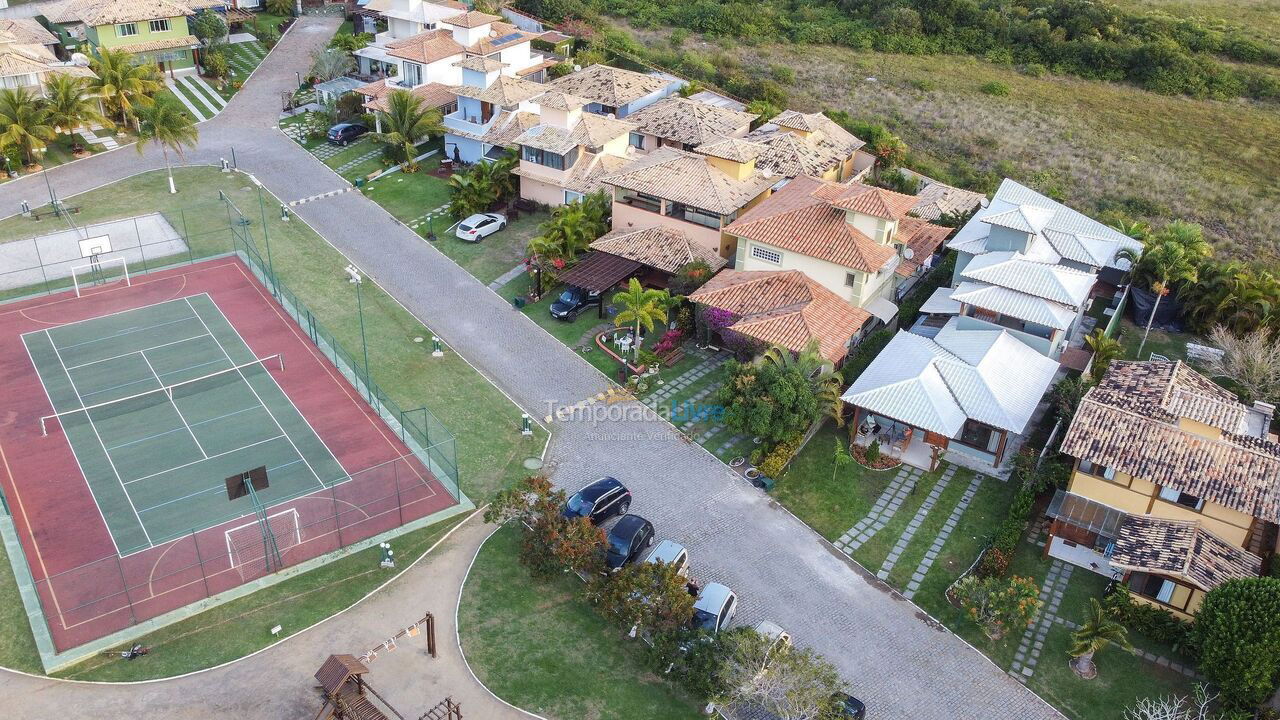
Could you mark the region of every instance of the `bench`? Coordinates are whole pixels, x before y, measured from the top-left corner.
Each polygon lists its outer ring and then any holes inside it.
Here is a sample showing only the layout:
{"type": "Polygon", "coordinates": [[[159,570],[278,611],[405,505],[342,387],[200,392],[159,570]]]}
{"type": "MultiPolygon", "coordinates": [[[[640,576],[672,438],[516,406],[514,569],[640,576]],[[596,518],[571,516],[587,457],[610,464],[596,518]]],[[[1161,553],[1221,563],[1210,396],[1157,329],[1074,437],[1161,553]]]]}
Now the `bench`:
{"type": "Polygon", "coordinates": [[[669,352],[659,357],[660,362],[663,367],[672,367],[677,363],[684,358],[685,354],[683,349],[677,347],[669,352]]]}
{"type": "Polygon", "coordinates": [[[39,220],[45,217],[52,216],[60,217],[63,212],[74,214],[78,214],[81,209],[79,206],[64,206],[62,210],[50,210],[30,213],[30,218],[33,220],[39,220]]]}

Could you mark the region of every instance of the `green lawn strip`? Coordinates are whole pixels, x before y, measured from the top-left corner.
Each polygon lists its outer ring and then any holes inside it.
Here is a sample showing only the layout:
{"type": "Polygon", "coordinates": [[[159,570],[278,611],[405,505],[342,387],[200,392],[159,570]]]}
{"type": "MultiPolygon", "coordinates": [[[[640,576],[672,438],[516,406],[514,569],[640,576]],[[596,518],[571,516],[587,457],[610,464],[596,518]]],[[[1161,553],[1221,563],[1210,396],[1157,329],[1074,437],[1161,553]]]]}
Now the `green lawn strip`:
{"type": "Polygon", "coordinates": [[[672,683],[650,671],[643,663],[640,643],[604,621],[582,598],[584,586],[574,575],[563,575],[546,582],[531,578],[517,560],[519,536],[512,528],[504,528],[494,535],[479,552],[465,586],[459,610],[458,627],[462,648],[472,669],[488,689],[507,702],[534,713],[554,718],[584,717],[617,719],[700,718],[698,704],[672,683]]]}
{"type": "Polygon", "coordinates": [[[29,673],[41,674],[43,669],[31,630],[29,621],[13,573],[12,567],[4,546],[0,543],[0,626],[5,627],[5,632],[0,633],[0,666],[29,673]]]}
{"type": "MultiPolygon", "coordinates": [[[[166,677],[211,667],[241,657],[306,628],[346,608],[391,578],[398,571],[380,568],[381,548],[370,547],[155,631],[135,640],[153,649],[144,661],[124,662],[116,658],[94,657],[54,675],[58,677],[81,680],[128,681],[166,677]],[[268,631],[277,624],[284,628],[277,638],[268,631]]],[[[401,535],[391,541],[401,568],[417,559],[465,516],[459,516],[401,535]]]]}
{"type": "MultiPolygon", "coordinates": [[[[457,238],[450,227],[455,220],[447,215],[434,218],[434,229],[438,237],[435,247],[447,255],[485,285],[492,282],[524,261],[529,240],[538,234],[538,226],[550,216],[545,213],[522,213],[518,219],[509,223],[506,228],[477,242],[468,242],[457,238]]],[[[415,218],[448,202],[447,184],[439,178],[431,177],[443,188],[440,201],[430,200],[420,207],[415,218]]],[[[416,230],[421,235],[426,236],[431,226],[423,221],[416,230]]],[[[376,186],[397,176],[391,175],[372,184],[376,186]]],[[[595,317],[595,312],[583,314],[595,317]]],[[[377,201],[377,193],[370,195],[377,201]]]]}
{"type": "Polygon", "coordinates": [[[810,441],[791,463],[786,473],[778,481],[771,495],[780,503],[826,538],[834,541],[868,513],[875,500],[888,485],[898,471],[871,471],[852,462],[836,472],[834,466],[834,446],[837,441],[847,443],[847,434],[843,428],[836,428],[828,422],[810,441]]]}
{"type": "Polygon", "coordinates": [[[1068,652],[1071,642],[1071,629],[1055,623],[1047,634],[1034,675],[1028,681],[1028,686],[1073,720],[1122,720],[1125,708],[1141,698],[1168,695],[1188,696],[1191,692],[1193,681],[1180,673],[1154,664],[1116,647],[1107,648],[1095,657],[1100,676],[1092,680],[1082,680],[1070,669],[1068,652]]]}
{"type": "MultiPolygon", "coordinates": [[[[216,113],[222,107],[217,98],[213,96],[198,83],[194,78],[191,84],[187,85],[179,81],[175,83],[183,90],[187,91],[188,97],[195,96],[198,97],[192,98],[192,102],[203,111],[210,112],[209,108],[212,107],[216,113]]],[[[201,78],[211,87],[216,81],[205,78],[201,78]]]]}
{"type": "Polygon", "coordinates": [[[888,521],[883,528],[852,553],[855,560],[872,572],[878,571],[909,523],[940,477],[940,471],[924,474],[918,482],[914,490],[906,497],[896,513],[888,521]]]}
{"type": "Polygon", "coordinates": [[[889,584],[900,590],[904,589],[948,519],[968,487],[973,475],[973,470],[958,470],[940,495],[935,505],[925,518],[891,570],[888,579],[889,584]]]}
{"type": "Polygon", "coordinates": [[[1145,327],[1135,324],[1126,318],[1121,321],[1119,339],[1123,347],[1122,359],[1149,359],[1151,353],[1162,355],[1171,360],[1187,360],[1186,344],[1190,342],[1200,344],[1210,344],[1206,340],[1190,333],[1172,333],[1153,328],[1143,346],[1145,327]],[[1142,346],[1142,358],[1137,357],[1138,349],[1142,346]]]}
{"type": "Polygon", "coordinates": [[[186,102],[181,104],[181,111],[195,122],[201,121],[201,118],[196,116],[188,107],[188,104],[200,111],[206,120],[210,115],[210,111],[206,108],[196,99],[191,97],[185,88],[175,82],[175,85],[164,89],[162,93],[166,92],[181,100],[185,98],[186,102]]]}

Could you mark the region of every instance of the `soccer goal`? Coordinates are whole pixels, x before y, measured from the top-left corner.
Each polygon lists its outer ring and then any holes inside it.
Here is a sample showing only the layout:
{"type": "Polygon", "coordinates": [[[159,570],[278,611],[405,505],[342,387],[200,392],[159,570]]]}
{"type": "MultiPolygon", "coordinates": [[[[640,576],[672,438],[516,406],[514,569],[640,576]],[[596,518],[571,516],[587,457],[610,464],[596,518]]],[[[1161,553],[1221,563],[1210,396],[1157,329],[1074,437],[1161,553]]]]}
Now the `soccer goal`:
{"type": "Polygon", "coordinates": [[[232,568],[237,568],[255,565],[269,568],[268,558],[268,549],[282,554],[288,549],[301,544],[301,532],[298,512],[293,507],[267,516],[265,524],[260,518],[225,531],[227,549],[232,568]]]}
{"type": "Polygon", "coordinates": [[[72,276],[77,297],[81,297],[89,289],[105,285],[123,282],[127,286],[132,284],[126,260],[122,257],[101,258],[97,255],[91,255],[88,263],[72,267],[72,276]]]}

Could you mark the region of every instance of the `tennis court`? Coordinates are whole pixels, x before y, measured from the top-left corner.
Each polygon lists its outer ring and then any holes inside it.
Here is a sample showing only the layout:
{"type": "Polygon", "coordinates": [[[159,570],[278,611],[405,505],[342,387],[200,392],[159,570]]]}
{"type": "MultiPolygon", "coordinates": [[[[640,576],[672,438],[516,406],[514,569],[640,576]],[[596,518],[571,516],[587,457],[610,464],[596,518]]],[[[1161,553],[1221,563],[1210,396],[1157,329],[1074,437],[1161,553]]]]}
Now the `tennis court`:
{"type": "Polygon", "coordinates": [[[25,334],[23,340],[57,416],[44,419],[48,433],[65,433],[119,553],[125,555],[160,544],[200,527],[255,512],[249,496],[228,500],[225,478],[266,465],[270,486],[257,494],[263,504],[330,487],[348,478],[341,465],[276,382],[271,372],[281,372],[287,359],[280,355],[258,359],[206,293],[25,334]]]}

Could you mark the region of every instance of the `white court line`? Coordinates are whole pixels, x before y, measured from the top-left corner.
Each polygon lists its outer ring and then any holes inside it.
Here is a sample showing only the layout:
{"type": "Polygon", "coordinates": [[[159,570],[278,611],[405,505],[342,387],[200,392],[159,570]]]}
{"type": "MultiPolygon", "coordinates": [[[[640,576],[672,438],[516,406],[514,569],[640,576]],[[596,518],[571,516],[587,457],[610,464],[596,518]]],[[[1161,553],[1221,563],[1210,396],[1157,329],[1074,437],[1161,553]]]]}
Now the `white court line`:
{"type": "MultiPolygon", "coordinates": [[[[157,375],[153,369],[152,373],[158,379],[166,375],[182,373],[202,367],[215,364],[220,364],[223,359],[217,359],[170,371],[157,375]]],[[[86,393],[84,397],[100,394],[126,387],[146,382],[149,378],[143,378],[138,380],[122,383],[86,393]]],[[[161,387],[165,383],[161,381],[161,387]]]]}
{"type": "Polygon", "coordinates": [[[125,485],[132,484],[140,481],[149,479],[176,470],[196,465],[209,459],[213,459],[245,449],[246,449],[288,436],[282,434],[253,443],[210,456],[194,461],[186,463],[161,471],[127,481],[122,482],[125,485]]]}
{"type": "MultiPolygon", "coordinates": [[[[135,519],[146,537],[148,544],[152,544],[149,534],[139,515],[120,475],[93,421],[90,413],[86,410],[85,415],[115,475],[135,515],[135,519]]],[[[54,351],[64,372],[77,396],[77,400],[83,409],[85,404],[70,374],[62,360],[59,349],[52,339],[47,328],[45,334],[47,339],[54,351]]]]}
{"type": "MultiPolygon", "coordinates": [[[[196,491],[180,497],[165,501],[154,506],[144,508],[139,512],[147,512],[200,495],[211,492],[225,492],[225,484],[218,484],[217,486],[196,491]]],[[[276,466],[268,467],[268,473],[278,471],[303,461],[299,459],[276,466]]],[[[307,497],[307,495],[302,495],[280,501],[280,503],[286,502],[303,497],[307,497]]],[[[213,523],[205,528],[211,527],[227,520],[213,523]]],[[[226,518],[228,520],[236,518],[226,518]]]]}
{"type": "MultiPolygon", "coordinates": [[[[180,427],[168,430],[114,446],[108,449],[113,450],[130,446],[142,442],[156,438],[179,431],[180,427]]],[[[189,427],[194,427],[213,422],[237,415],[246,412],[259,409],[258,407],[249,407],[190,424],[189,427]]]]}
{"type": "MultiPolygon", "coordinates": [[[[260,396],[244,374],[243,369],[236,370],[255,397],[267,412],[270,417],[282,434],[288,439],[290,444],[309,469],[319,485],[321,489],[327,489],[324,483],[311,465],[309,461],[297,447],[293,440],[283,429],[283,428],[270,409],[262,400],[260,396]]],[[[215,342],[223,353],[227,360],[236,366],[236,364],[218,338],[214,335],[202,316],[196,310],[190,301],[190,296],[185,300],[192,311],[204,326],[206,330],[213,338],[215,342]]],[[[236,334],[243,346],[248,350],[248,345],[234,328],[235,327],[228,322],[228,324],[236,334]]],[[[291,407],[297,412],[299,416],[303,416],[301,412],[296,410],[296,406],[292,406],[292,401],[290,400],[291,407]]],[[[344,473],[346,472],[339,462],[339,468],[342,468],[344,473]]],[[[282,388],[280,393],[285,394],[286,399],[288,399],[287,394],[283,393],[282,388]]],[[[323,447],[328,451],[328,448],[321,442],[323,447]]],[[[275,382],[274,378],[270,379],[274,384],[275,382]]],[[[334,458],[335,462],[337,462],[336,456],[334,458]]],[[[212,304],[212,300],[210,297],[209,300],[212,304]]],[[[215,303],[214,305],[215,309],[217,309],[215,303]]],[[[269,371],[267,376],[270,377],[269,371]]],[[[313,435],[314,433],[314,429],[312,429],[313,435]]],[[[333,454],[330,452],[331,458],[333,454]]],[[[319,439],[318,435],[315,436],[319,439]]],[[[303,418],[305,422],[305,417],[303,417],[303,418]]],[[[277,387],[279,389],[278,384],[277,387]]]]}
{"type": "Polygon", "coordinates": [[[76,369],[103,362],[119,359],[143,352],[154,350],[206,337],[207,333],[194,336],[150,347],[96,360],[67,367],[68,370],[76,369]]]}
{"type": "MultiPolygon", "coordinates": [[[[172,390],[166,394],[171,405],[180,419],[200,451],[205,460],[209,457],[207,453],[195,435],[193,430],[178,407],[172,395],[172,390]]],[[[146,364],[159,386],[163,388],[164,384],[160,377],[147,357],[145,351],[140,351],[139,354],[146,364]]]]}
{"type": "Polygon", "coordinates": [[[143,326],[136,326],[114,334],[95,338],[66,346],[64,349],[69,349],[106,340],[113,339],[134,333],[148,330],[191,320],[198,318],[186,317],[181,319],[143,326]]]}

